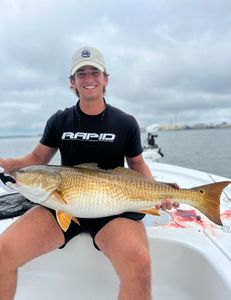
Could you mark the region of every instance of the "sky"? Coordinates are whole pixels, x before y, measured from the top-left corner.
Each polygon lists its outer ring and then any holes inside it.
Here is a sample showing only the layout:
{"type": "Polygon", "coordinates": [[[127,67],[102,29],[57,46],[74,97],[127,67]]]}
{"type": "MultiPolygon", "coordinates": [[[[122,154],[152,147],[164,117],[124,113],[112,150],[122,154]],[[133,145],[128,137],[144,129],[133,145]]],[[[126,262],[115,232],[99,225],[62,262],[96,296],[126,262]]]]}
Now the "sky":
{"type": "Polygon", "coordinates": [[[163,124],[183,124],[231,122],[231,0],[225,0],[76,0],[0,0],[0,135],[25,133],[32,134],[42,133],[47,119],[58,110],[75,105],[77,98],[70,89],[69,74],[71,57],[77,49],[83,46],[92,46],[98,48],[103,53],[110,76],[106,94],[106,101],[135,116],[141,127],[154,123],[163,124]]]}

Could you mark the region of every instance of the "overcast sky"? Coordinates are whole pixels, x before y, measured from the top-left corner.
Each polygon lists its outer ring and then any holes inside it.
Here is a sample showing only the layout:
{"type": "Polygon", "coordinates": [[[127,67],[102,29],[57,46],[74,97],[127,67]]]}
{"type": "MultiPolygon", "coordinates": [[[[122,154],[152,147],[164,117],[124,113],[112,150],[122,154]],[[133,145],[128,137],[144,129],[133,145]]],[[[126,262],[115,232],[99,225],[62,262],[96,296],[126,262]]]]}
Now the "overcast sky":
{"type": "Polygon", "coordinates": [[[76,101],[74,94],[70,91],[68,78],[71,58],[76,49],[85,45],[97,47],[103,52],[110,75],[106,98],[108,102],[134,115],[142,127],[154,122],[164,124],[173,122],[191,124],[201,122],[210,123],[231,122],[231,0],[225,0],[68,0],[0,0],[0,135],[20,133],[42,133],[47,118],[57,110],[73,105],[76,101]]]}

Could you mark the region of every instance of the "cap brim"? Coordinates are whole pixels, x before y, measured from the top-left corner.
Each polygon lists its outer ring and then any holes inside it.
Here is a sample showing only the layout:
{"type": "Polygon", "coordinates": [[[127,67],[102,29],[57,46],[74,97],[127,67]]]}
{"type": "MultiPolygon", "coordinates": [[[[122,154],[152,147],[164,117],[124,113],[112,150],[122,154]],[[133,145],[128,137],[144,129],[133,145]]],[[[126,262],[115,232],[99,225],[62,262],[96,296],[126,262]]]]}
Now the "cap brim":
{"type": "Polygon", "coordinates": [[[79,63],[73,66],[71,70],[71,75],[74,75],[77,70],[82,67],[87,66],[91,66],[95,67],[101,71],[104,72],[105,70],[105,68],[101,65],[96,62],[91,61],[89,60],[90,61],[85,60],[85,61],[79,63]]]}

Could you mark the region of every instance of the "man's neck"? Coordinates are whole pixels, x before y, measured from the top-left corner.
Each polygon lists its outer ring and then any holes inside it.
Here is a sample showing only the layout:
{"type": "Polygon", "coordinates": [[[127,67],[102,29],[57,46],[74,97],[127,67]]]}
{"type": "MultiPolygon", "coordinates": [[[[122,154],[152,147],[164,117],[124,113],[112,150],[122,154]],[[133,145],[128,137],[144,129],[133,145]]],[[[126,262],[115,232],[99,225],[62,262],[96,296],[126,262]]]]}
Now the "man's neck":
{"type": "Polygon", "coordinates": [[[103,98],[100,100],[95,101],[91,101],[81,100],[81,97],[80,99],[80,103],[79,103],[81,111],[88,115],[97,115],[101,113],[105,110],[105,102],[103,98]]]}

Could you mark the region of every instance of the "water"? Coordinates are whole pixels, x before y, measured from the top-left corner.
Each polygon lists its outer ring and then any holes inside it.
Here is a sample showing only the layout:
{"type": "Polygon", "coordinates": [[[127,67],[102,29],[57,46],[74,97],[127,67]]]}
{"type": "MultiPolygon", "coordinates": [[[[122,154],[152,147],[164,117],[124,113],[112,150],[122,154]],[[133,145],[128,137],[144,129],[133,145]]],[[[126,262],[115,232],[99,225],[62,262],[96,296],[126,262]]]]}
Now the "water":
{"type": "Polygon", "coordinates": [[[160,147],[165,156],[160,160],[162,162],[195,169],[207,172],[226,177],[231,178],[231,129],[215,129],[193,130],[171,131],[158,131],[157,143],[160,147]]]}
{"type": "MultiPolygon", "coordinates": [[[[41,137],[15,137],[13,138],[0,138],[0,158],[14,158],[23,156],[33,151],[34,147],[38,144],[41,137]]],[[[60,157],[59,153],[57,153],[50,163],[55,164],[60,164],[60,157]]]]}
{"type": "MultiPolygon", "coordinates": [[[[160,162],[196,169],[207,172],[226,177],[231,178],[231,128],[225,129],[217,129],[195,130],[169,131],[159,131],[157,140],[156,141],[161,148],[164,155],[160,162]]],[[[19,157],[31,151],[39,141],[39,137],[29,137],[25,138],[19,137],[21,138],[0,138],[0,157],[19,157]]],[[[59,155],[56,155],[51,163],[58,164],[60,160],[59,155]]]]}

